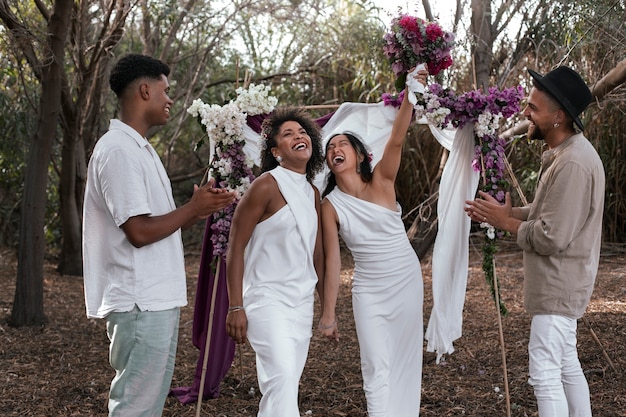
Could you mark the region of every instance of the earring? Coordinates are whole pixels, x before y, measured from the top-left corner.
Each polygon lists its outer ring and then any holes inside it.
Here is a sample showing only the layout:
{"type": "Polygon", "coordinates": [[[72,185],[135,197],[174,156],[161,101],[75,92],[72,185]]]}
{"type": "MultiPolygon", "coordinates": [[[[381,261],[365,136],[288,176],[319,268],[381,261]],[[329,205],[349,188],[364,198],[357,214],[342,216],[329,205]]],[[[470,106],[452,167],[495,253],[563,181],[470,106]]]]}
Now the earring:
{"type": "Polygon", "coordinates": [[[356,171],[359,175],[361,172],[361,165],[359,165],[361,164],[357,165],[356,170],[356,171]]]}
{"type": "Polygon", "coordinates": [[[559,128],[560,124],[557,122],[553,124],[553,126],[555,129],[559,128]]]}
{"type": "Polygon", "coordinates": [[[275,156],[276,161],[280,164],[283,160],[283,158],[279,155],[277,156],[275,156]]]}

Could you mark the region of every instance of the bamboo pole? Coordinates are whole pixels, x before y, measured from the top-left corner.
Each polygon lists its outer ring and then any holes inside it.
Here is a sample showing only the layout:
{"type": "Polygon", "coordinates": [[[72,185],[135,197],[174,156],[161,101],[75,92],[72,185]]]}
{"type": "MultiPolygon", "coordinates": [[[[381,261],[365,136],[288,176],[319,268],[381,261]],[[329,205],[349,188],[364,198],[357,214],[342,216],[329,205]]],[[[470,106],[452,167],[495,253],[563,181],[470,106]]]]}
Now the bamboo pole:
{"type": "Polygon", "coordinates": [[[497,275],[495,265],[495,258],[492,259],[493,276],[493,280],[495,296],[495,302],[496,308],[500,342],[502,359],[504,379],[505,397],[506,401],[507,413],[507,417],[511,417],[511,405],[509,389],[507,365],[505,344],[503,332],[502,320],[500,311],[500,307],[499,288],[497,275]]]}
{"type": "Polygon", "coordinates": [[[307,110],[312,109],[336,109],[340,107],[341,106],[336,104],[332,105],[328,104],[330,105],[308,105],[301,107],[307,110]]]}
{"type": "Polygon", "coordinates": [[[217,262],[212,291],[212,295],[209,313],[208,326],[206,338],[200,384],[197,404],[196,417],[200,417],[204,388],[204,384],[206,376],[207,366],[210,347],[213,324],[213,319],[215,307],[217,290],[221,267],[221,261],[220,257],[216,257],[216,262],[217,262]]]}
{"type": "MultiPolygon", "coordinates": [[[[493,273],[493,291],[495,295],[495,302],[499,335],[499,339],[500,343],[502,360],[504,385],[505,387],[505,396],[507,412],[507,417],[511,417],[510,392],[509,394],[508,376],[506,356],[506,352],[500,308],[500,300],[499,287],[495,265],[495,257],[492,257],[492,262],[491,266],[493,273]]],[[[486,184],[487,179],[486,178],[484,160],[482,152],[481,153],[480,161],[481,163],[481,169],[483,184],[486,184]]],[[[511,169],[505,154],[503,155],[507,169],[511,169]]],[[[482,138],[479,142],[482,149],[482,138]]]]}
{"type": "Polygon", "coordinates": [[[613,371],[617,373],[617,370],[605,349],[597,336],[590,323],[586,316],[583,316],[582,318],[589,330],[592,337],[597,344],[601,350],[604,357],[607,361],[610,367],[613,371]]]}

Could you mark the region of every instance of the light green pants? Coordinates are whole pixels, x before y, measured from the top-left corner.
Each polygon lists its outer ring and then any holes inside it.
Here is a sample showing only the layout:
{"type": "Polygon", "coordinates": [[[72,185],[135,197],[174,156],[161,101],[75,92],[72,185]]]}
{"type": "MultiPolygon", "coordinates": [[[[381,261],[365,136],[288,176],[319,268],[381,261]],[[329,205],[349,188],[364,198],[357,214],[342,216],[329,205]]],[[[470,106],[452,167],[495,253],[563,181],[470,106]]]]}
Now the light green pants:
{"type": "Polygon", "coordinates": [[[109,361],[116,373],[111,383],[109,398],[109,416],[138,417],[161,417],[173,375],[177,344],[180,312],[179,308],[162,311],[140,311],[136,306],[131,312],[115,312],[108,315],[106,319],[107,332],[110,342],[109,361]]]}

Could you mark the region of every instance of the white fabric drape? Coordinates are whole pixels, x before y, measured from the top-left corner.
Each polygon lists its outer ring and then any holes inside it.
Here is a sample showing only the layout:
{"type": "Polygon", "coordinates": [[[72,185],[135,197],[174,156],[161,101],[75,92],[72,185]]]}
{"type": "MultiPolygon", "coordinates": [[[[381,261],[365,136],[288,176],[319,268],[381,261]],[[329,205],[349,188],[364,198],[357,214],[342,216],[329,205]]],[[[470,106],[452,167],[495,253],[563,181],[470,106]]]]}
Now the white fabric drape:
{"type": "MultiPolygon", "coordinates": [[[[440,363],[442,355],[454,352],[453,342],[462,335],[462,318],[468,271],[470,219],[464,212],[464,201],[474,199],[479,179],[479,173],[474,171],[472,163],[475,154],[474,127],[470,124],[456,131],[448,159],[443,170],[440,186],[437,211],[438,215],[438,231],[433,249],[432,266],[433,307],[425,337],[428,341],[427,351],[437,353],[436,363],[440,363]]],[[[437,139],[447,140],[446,135],[431,126],[431,130],[437,139]]]]}
{"type": "MultiPolygon", "coordinates": [[[[474,132],[472,124],[459,130],[451,129],[441,130],[429,124],[431,131],[438,142],[450,152],[441,178],[438,202],[438,232],[433,250],[432,265],[433,308],[425,336],[428,341],[427,351],[437,353],[437,364],[441,360],[442,356],[454,352],[453,341],[462,336],[462,317],[468,271],[470,220],[464,212],[464,201],[474,199],[480,175],[472,169],[472,162],[474,155],[474,132]]],[[[380,102],[375,104],[353,103],[343,103],[323,128],[323,147],[334,133],[352,132],[362,139],[373,154],[372,165],[374,166],[381,158],[398,109],[380,102]]],[[[244,149],[250,158],[258,161],[259,153],[258,149],[259,135],[249,129],[244,129],[247,145],[244,149]]],[[[325,178],[328,172],[326,167],[314,180],[314,184],[322,191],[325,184],[325,178]]],[[[427,123],[424,118],[417,123],[427,123]]]]}
{"type": "MultiPolygon", "coordinates": [[[[394,120],[398,110],[392,106],[386,106],[383,101],[375,104],[357,103],[343,103],[335,112],[322,129],[323,147],[325,148],[327,141],[335,134],[350,132],[354,134],[362,140],[372,153],[372,168],[381,159],[386,143],[389,138],[394,120]]],[[[322,192],[326,182],[325,180],[329,170],[325,164],[323,171],[316,176],[314,180],[314,184],[322,192]]]]}

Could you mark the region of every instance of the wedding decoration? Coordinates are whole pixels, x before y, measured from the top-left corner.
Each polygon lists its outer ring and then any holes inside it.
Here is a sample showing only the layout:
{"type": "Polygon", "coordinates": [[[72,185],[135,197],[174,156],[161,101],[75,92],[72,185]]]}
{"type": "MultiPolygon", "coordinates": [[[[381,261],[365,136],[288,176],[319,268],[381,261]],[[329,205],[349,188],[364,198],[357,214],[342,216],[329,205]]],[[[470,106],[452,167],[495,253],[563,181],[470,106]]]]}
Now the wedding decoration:
{"type": "Polygon", "coordinates": [[[453,33],[444,31],[438,23],[426,21],[420,18],[407,15],[401,15],[391,20],[391,31],[385,34],[383,38],[384,43],[383,52],[389,61],[392,69],[397,78],[396,83],[396,88],[401,91],[405,86],[407,71],[421,63],[426,65],[430,75],[435,75],[452,65],[451,51],[455,44],[455,37],[453,33]]]}
{"type": "MultiPolygon", "coordinates": [[[[475,90],[458,95],[451,89],[444,88],[438,84],[431,84],[418,99],[415,109],[417,119],[425,117],[428,122],[442,129],[450,126],[460,129],[471,123],[474,131],[475,143],[475,157],[472,163],[474,170],[480,173],[482,180],[481,189],[503,204],[506,190],[510,187],[505,175],[505,140],[498,135],[501,120],[519,113],[521,101],[524,95],[521,85],[501,90],[491,86],[486,94],[480,90],[475,90]]],[[[499,295],[499,290],[494,283],[494,257],[497,250],[497,239],[503,237],[503,232],[486,223],[481,223],[480,227],[485,229],[485,242],[482,248],[483,256],[483,270],[493,296],[499,303],[499,308],[502,315],[509,314],[499,295]]]]}
{"type": "MultiPolygon", "coordinates": [[[[222,106],[214,104],[207,104],[199,99],[194,100],[187,112],[196,118],[205,128],[209,142],[209,151],[207,175],[216,178],[216,186],[237,192],[238,196],[233,204],[220,211],[213,214],[211,241],[213,245],[213,252],[216,258],[226,255],[229,232],[233,213],[239,200],[249,187],[254,178],[252,167],[254,163],[243,149],[246,143],[243,130],[248,116],[271,113],[277,104],[277,99],[270,95],[269,87],[251,84],[248,88],[241,87],[236,89],[237,98],[222,106]]],[[[201,138],[195,145],[196,152],[205,144],[205,138],[201,138]]]]}

